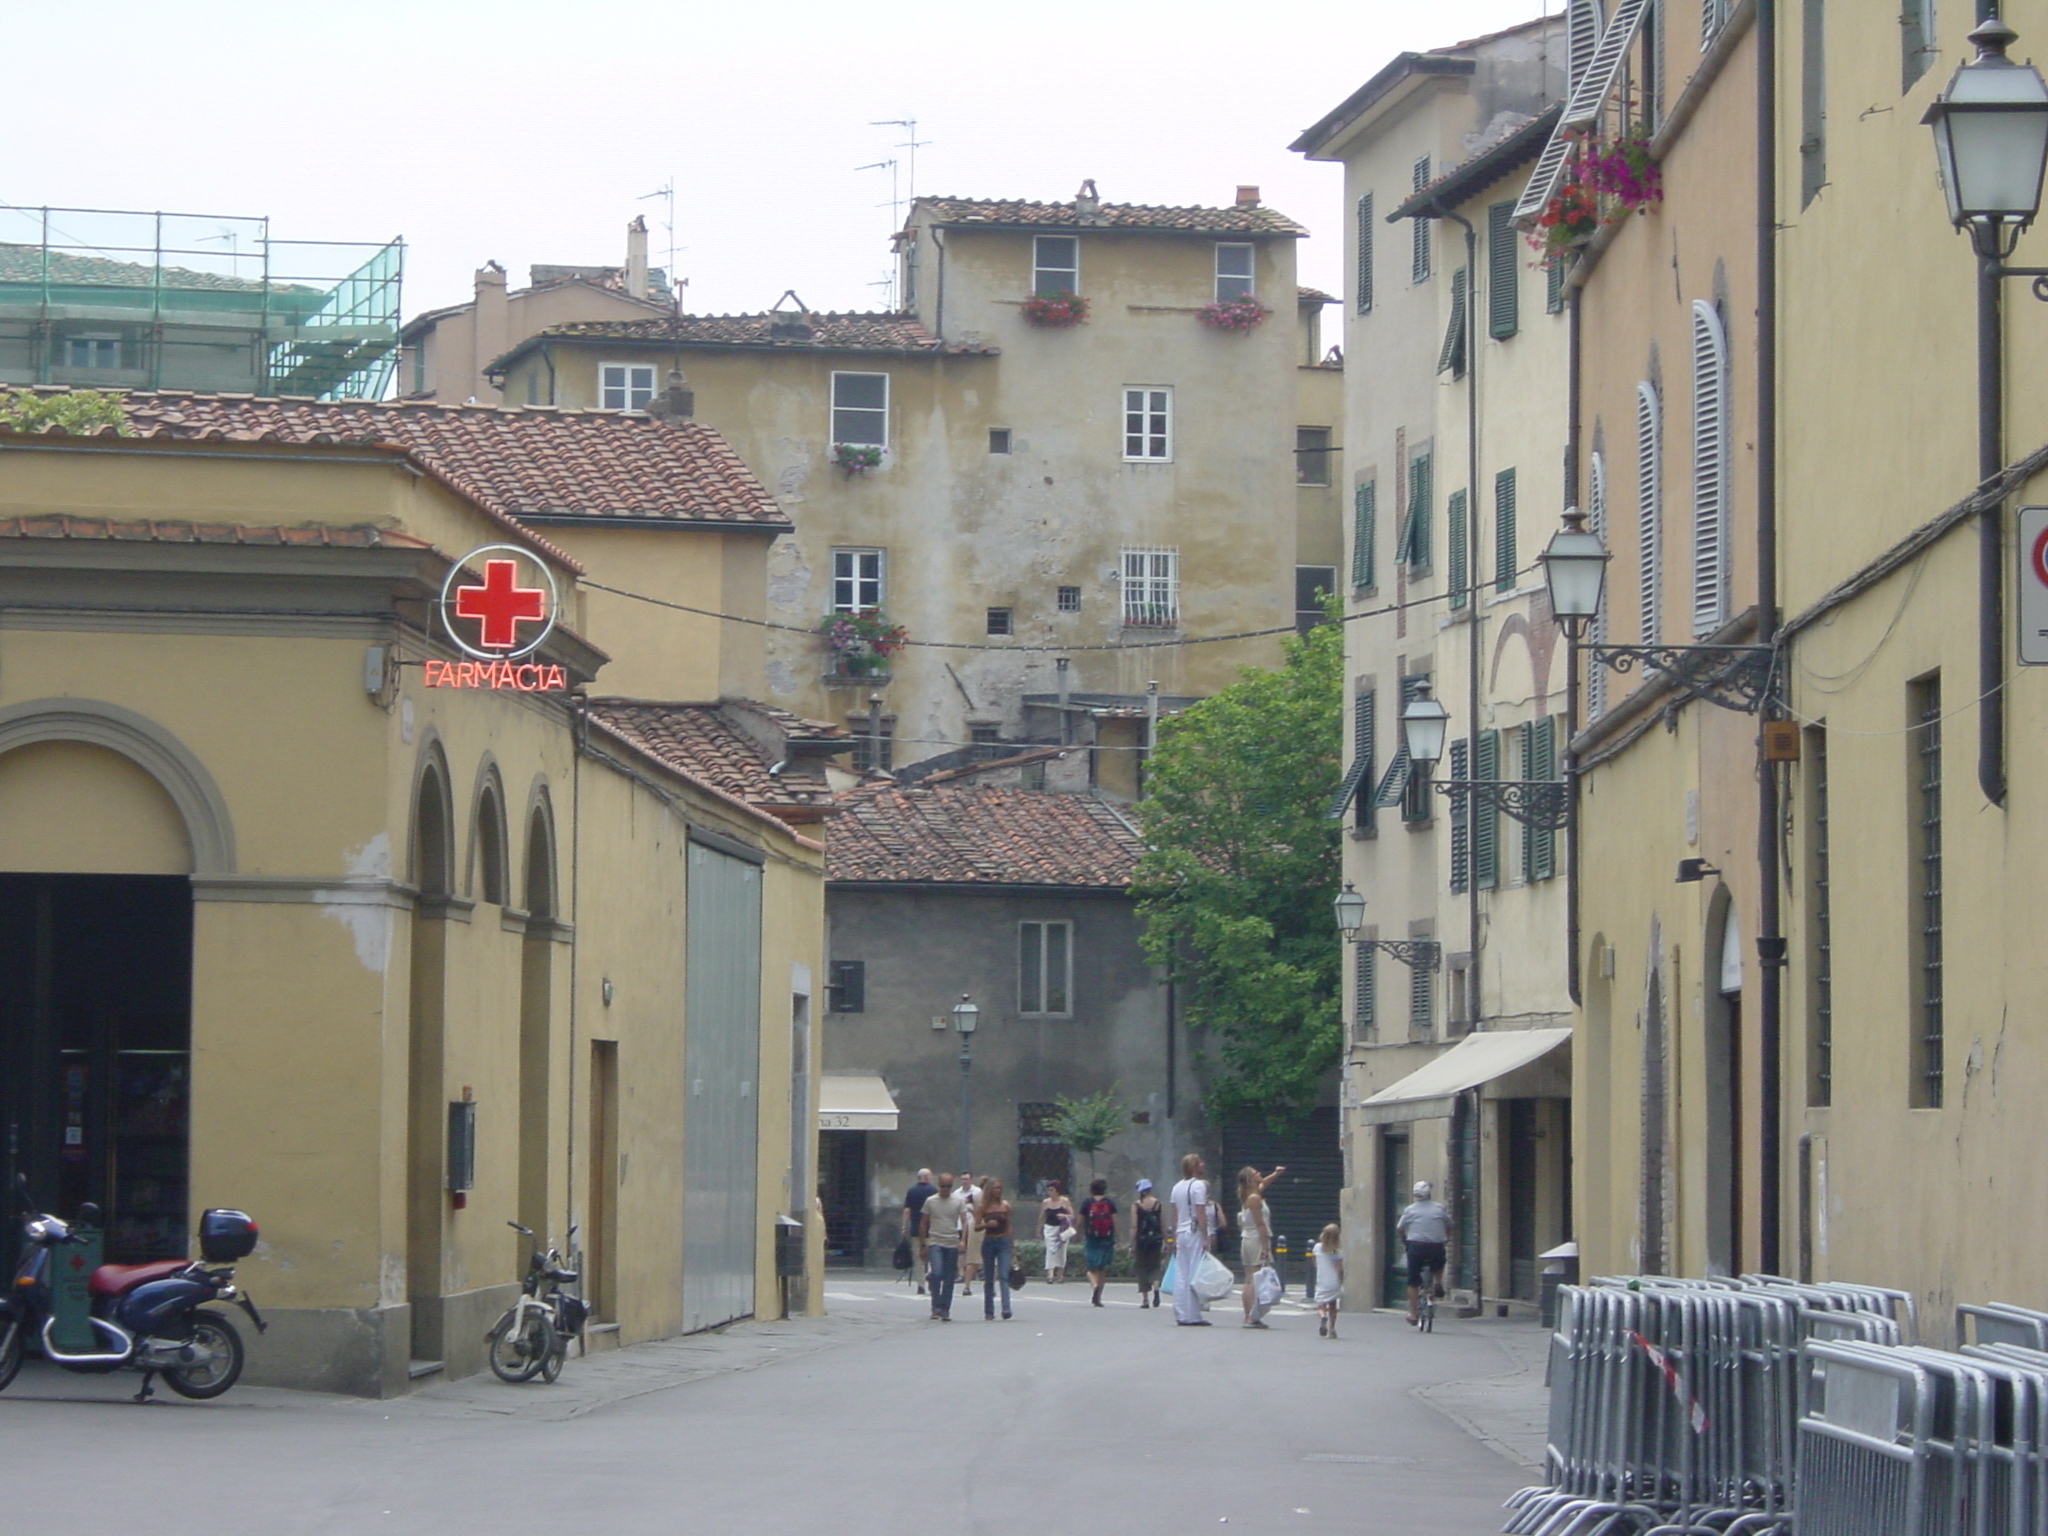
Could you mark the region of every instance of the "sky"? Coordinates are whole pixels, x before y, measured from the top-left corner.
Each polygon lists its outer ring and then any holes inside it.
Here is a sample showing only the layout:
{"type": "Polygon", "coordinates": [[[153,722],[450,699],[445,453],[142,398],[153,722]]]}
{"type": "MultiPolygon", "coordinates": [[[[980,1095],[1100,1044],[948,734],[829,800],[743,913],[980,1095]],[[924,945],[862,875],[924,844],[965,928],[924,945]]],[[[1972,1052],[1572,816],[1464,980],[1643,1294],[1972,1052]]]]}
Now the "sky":
{"type": "Polygon", "coordinates": [[[17,6],[0,77],[16,128],[0,151],[0,203],[268,216],[278,240],[406,241],[406,313],[466,300],[475,268],[494,258],[522,283],[529,263],[620,264],[628,221],[644,213],[656,266],[673,257],[693,313],[764,310],[790,289],[815,310],[884,308],[893,199],[910,194],[910,131],[876,121],[916,119],[915,190],[923,194],[1068,200],[1091,177],[1106,201],[1223,205],[1243,182],[1313,232],[1302,251],[1301,281],[1335,291],[1341,270],[1340,171],[1287,152],[1288,143],[1402,50],[1437,47],[1561,9],[1562,0],[1270,0],[1264,4],[1114,0],[1056,8],[891,0],[662,0],[460,4],[446,0],[232,3],[101,0],[91,8],[90,73],[51,62],[82,57],[77,9],[17,6]]]}

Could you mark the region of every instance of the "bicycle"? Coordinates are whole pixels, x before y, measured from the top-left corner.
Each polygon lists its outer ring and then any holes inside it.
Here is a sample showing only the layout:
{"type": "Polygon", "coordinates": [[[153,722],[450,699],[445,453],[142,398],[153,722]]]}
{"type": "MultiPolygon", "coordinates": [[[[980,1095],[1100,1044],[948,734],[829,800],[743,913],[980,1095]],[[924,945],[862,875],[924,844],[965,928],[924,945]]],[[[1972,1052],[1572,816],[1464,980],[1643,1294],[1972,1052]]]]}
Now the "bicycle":
{"type": "MultiPolygon", "coordinates": [[[[563,1293],[561,1286],[578,1282],[579,1273],[563,1269],[560,1251],[550,1248],[544,1255],[537,1247],[530,1258],[519,1298],[487,1333],[490,1367],[501,1380],[517,1385],[539,1376],[550,1385],[557,1380],[571,1339],[581,1334],[589,1308],[583,1298],[563,1293]]],[[[533,1230],[510,1220],[507,1225],[531,1239],[533,1230]]],[[[572,1244],[576,1227],[568,1229],[572,1244]]]]}
{"type": "Polygon", "coordinates": [[[1418,1332],[1433,1333],[1436,1310],[1436,1300],[1440,1285],[1440,1271],[1433,1267],[1426,1267],[1423,1272],[1424,1283],[1421,1288],[1418,1304],[1418,1332]]]}

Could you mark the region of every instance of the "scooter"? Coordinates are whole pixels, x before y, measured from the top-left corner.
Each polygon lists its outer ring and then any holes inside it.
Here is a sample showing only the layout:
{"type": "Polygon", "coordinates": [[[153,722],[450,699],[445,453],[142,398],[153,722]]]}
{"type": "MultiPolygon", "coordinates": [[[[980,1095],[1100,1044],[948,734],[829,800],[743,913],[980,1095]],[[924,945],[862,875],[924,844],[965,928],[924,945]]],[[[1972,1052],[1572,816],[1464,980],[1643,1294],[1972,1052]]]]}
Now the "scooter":
{"type": "Polygon", "coordinates": [[[156,1374],[181,1396],[201,1400],[219,1397],[236,1385],[244,1365],[244,1345],[229,1317],[203,1307],[208,1303],[230,1303],[244,1310],[260,1334],[268,1328],[251,1299],[234,1285],[231,1263],[253,1251],[258,1230],[254,1221],[241,1211],[209,1208],[200,1218],[201,1262],[170,1260],[134,1265],[89,1264],[98,1253],[98,1208],[82,1205],[74,1224],[32,1210],[23,1199],[25,1250],[7,1295],[0,1297],[0,1391],[11,1385],[32,1342],[50,1362],[75,1373],[107,1373],[126,1368],[144,1374],[135,1402],[150,1402],[156,1374]],[[94,1340],[84,1348],[60,1336],[67,1315],[90,1325],[94,1340]]]}

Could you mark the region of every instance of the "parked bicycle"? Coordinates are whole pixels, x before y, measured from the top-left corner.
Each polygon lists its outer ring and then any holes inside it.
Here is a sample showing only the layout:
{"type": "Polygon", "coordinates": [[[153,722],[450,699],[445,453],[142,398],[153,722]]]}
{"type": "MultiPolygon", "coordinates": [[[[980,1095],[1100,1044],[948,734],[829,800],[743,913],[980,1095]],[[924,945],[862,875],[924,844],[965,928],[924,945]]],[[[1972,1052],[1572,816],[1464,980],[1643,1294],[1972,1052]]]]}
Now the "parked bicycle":
{"type": "MultiPolygon", "coordinates": [[[[566,1293],[560,1287],[577,1283],[580,1274],[563,1268],[562,1254],[552,1247],[544,1253],[536,1247],[530,1257],[519,1298],[488,1332],[490,1369],[502,1380],[516,1384],[538,1377],[551,1384],[558,1378],[570,1341],[581,1333],[589,1312],[584,1298],[566,1293]]],[[[530,1239],[536,1234],[516,1221],[506,1223],[530,1239]]],[[[568,1229],[572,1246],[576,1227],[568,1229]]]]}

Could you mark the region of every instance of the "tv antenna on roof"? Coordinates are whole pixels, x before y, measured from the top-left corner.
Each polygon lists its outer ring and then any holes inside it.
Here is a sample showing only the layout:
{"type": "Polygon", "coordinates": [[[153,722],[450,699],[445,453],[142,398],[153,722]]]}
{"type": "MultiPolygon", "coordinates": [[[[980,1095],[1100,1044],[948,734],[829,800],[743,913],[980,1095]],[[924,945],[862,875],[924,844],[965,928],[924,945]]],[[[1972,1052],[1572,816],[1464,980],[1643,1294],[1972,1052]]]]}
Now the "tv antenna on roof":
{"type": "Polygon", "coordinates": [[[916,176],[916,151],[922,147],[927,147],[931,141],[922,141],[917,138],[917,118],[907,117],[903,119],[883,120],[871,120],[869,126],[899,126],[906,129],[906,140],[892,147],[907,151],[907,193],[909,201],[915,202],[916,176]]]}
{"type": "Polygon", "coordinates": [[[675,204],[675,187],[672,173],[663,186],[647,194],[640,195],[636,200],[662,199],[665,203],[666,213],[664,224],[666,239],[666,252],[664,274],[676,307],[680,310],[680,295],[676,292],[677,278],[675,268],[676,255],[674,210],[675,204]]]}

